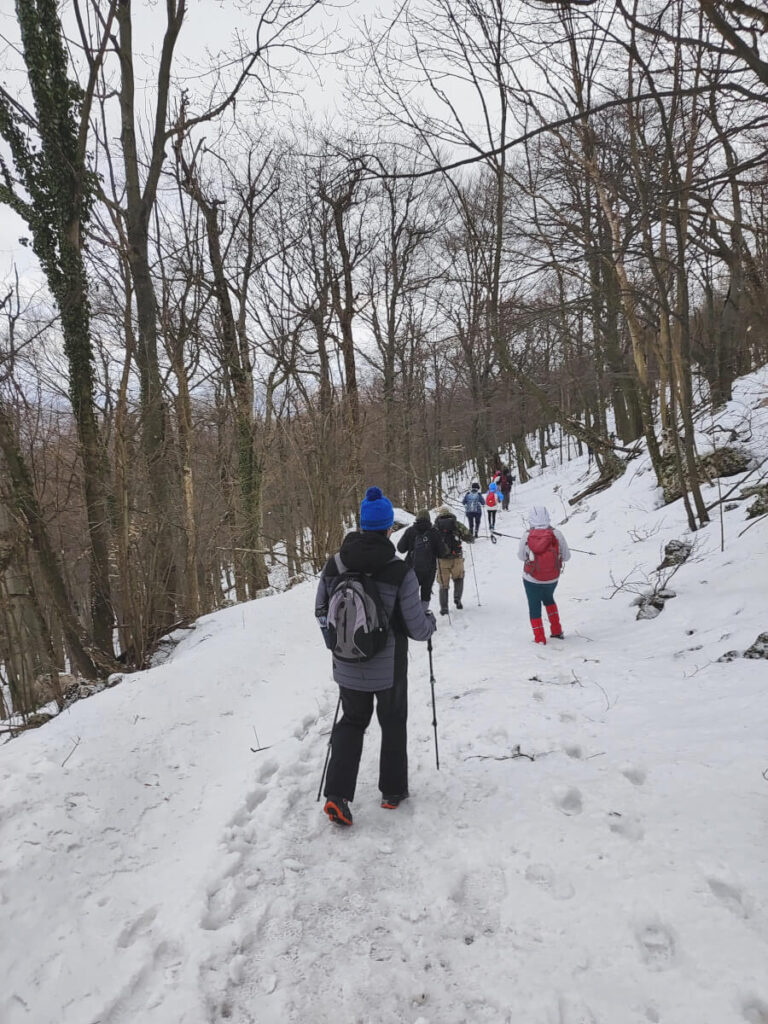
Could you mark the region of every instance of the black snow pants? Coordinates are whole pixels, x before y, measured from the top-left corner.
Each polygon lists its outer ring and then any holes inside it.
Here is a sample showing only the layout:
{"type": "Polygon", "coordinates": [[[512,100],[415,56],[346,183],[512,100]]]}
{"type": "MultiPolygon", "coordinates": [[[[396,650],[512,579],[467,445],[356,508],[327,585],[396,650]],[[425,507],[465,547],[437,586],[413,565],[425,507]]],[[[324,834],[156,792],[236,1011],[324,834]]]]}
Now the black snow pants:
{"type": "Polygon", "coordinates": [[[422,601],[429,603],[431,598],[432,590],[435,579],[437,565],[428,572],[421,572],[416,574],[420,587],[420,597],[422,601]]]}
{"type": "Polygon", "coordinates": [[[381,742],[379,766],[379,790],[386,795],[399,795],[408,792],[407,733],[407,661],[401,672],[396,672],[394,685],[390,689],[374,692],[366,692],[340,687],[342,714],[333,731],[331,745],[331,755],[325,786],[325,796],[343,797],[350,801],[354,799],[358,772],[365,732],[372,718],[375,698],[377,716],[381,730],[381,742]]]}

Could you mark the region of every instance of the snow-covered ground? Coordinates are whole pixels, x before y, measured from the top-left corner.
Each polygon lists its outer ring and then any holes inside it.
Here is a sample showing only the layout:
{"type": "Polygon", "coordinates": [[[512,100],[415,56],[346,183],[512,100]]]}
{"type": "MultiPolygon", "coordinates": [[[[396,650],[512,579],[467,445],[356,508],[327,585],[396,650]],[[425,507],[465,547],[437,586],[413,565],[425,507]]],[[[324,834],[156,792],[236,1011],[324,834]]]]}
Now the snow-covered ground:
{"type": "MultiPolygon", "coordinates": [[[[395,812],[380,809],[376,787],[378,726],[370,727],[351,830],[329,825],[315,799],[336,697],[327,655],[313,621],[313,584],[203,618],[166,663],[76,705],[49,724],[0,747],[0,1020],[5,1024],[198,1024],[231,1020],[237,1024],[475,1024],[768,1024],[768,666],[765,661],[716,661],[727,650],[744,650],[768,625],[768,521],[744,532],[746,501],[724,514],[725,551],[717,520],[697,535],[695,552],[670,583],[677,595],[653,621],[636,621],[630,593],[615,590],[610,580],[637,579],[658,565],[664,541],[687,537],[681,502],[661,509],[646,459],[635,460],[618,484],[573,509],[566,499],[585,484],[586,458],[516,488],[514,508],[498,517],[499,530],[519,535],[524,507],[546,503],[571,545],[597,554],[574,554],[557,592],[567,640],[533,646],[513,539],[476,543],[462,611],[440,621],[434,647],[441,768],[435,769],[426,648],[410,645],[411,799],[395,812]]],[[[768,452],[767,373],[742,380],[728,417],[749,423],[753,452],[768,452]]]]}

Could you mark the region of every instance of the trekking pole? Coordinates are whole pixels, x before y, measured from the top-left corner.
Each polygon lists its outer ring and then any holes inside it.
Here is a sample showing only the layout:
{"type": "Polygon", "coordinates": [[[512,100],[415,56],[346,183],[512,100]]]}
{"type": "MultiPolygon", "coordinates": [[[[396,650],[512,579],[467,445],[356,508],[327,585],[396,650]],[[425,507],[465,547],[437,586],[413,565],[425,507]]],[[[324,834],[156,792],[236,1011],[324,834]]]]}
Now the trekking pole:
{"type": "Polygon", "coordinates": [[[435,746],[436,768],[439,772],[439,760],[437,726],[435,696],[435,680],[433,668],[432,646],[431,636],[428,640],[428,646],[430,673],[430,680],[432,701],[433,719],[432,723],[434,731],[435,746]]]}
{"type": "MultiPolygon", "coordinates": [[[[569,550],[575,552],[589,555],[593,556],[597,556],[597,553],[583,549],[579,549],[574,547],[569,546],[569,550]]],[[[506,537],[510,539],[520,540],[521,538],[514,535],[510,535],[505,533],[501,533],[500,531],[496,531],[500,537],[501,536],[506,537]]]]}
{"type": "Polygon", "coordinates": [[[481,604],[477,579],[475,567],[473,551],[473,545],[470,543],[469,548],[471,561],[472,565],[473,573],[476,589],[478,603],[478,607],[481,607],[481,604]]]}
{"type": "Polygon", "coordinates": [[[331,750],[332,736],[337,720],[341,704],[341,694],[340,692],[334,716],[333,724],[329,738],[325,760],[316,802],[320,801],[322,791],[326,776],[331,750]]]}

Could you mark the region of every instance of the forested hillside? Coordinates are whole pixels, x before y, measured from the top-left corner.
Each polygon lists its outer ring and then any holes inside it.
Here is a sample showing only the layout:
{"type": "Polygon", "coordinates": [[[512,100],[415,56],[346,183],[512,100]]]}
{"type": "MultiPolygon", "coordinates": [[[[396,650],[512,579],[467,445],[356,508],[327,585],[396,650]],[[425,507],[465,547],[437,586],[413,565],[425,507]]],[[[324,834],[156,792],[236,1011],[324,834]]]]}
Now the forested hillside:
{"type": "Polygon", "coordinates": [[[405,509],[438,505],[447,475],[471,464],[484,487],[493,466],[508,461],[521,483],[556,461],[589,454],[595,461],[581,491],[609,486],[645,451],[665,501],[682,496],[688,529],[704,527],[713,511],[701,488],[720,474],[745,468],[736,450],[699,458],[693,417],[716,412],[730,398],[734,378],[768,361],[768,188],[765,177],[768,112],[768,17],[762,4],[742,0],[688,0],[628,5],[619,0],[410,0],[377,17],[362,3],[343,9],[320,0],[155,5],[114,0],[18,1],[1,29],[8,71],[0,87],[0,203],[5,209],[0,332],[0,717],[31,712],[77,678],[103,679],[120,668],[143,668],[163,635],[203,614],[262,593],[279,568],[281,585],[318,570],[356,513],[366,485],[374,480],[405,509]]]}

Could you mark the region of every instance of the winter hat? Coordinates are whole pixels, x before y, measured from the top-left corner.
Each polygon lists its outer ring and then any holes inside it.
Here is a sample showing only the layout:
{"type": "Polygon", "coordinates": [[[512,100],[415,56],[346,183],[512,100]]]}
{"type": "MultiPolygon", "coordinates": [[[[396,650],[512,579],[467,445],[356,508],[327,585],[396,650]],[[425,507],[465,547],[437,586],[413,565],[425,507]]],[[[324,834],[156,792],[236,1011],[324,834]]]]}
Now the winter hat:
{"type": "Polygon", "coordinates": [[[453,515],[452,510],[446,505],[442,505],[438,510],[438,517],[453,515]]]}
{"type": "Polygon", "coordinates": [[[374,486],[368,488],[360,507],[360,530],[365,531],[386,531],[394,524],[394,512],[392,504],[383,494],[380,488],[374,486]]]}
{"type": "Polygon", "coordinates": [[[533,506],[530,511],[529,522],[531,529],[546,529],[550,527],[550,519],[548,511],[545,506],[533,506]]]}
{"type": "Polygon", "coordinates": [[[471,485],[471,489],[474,491],[479,491],[480,489],[480,484],[474,481],[471,485]]]}
{"type": "Polygon", "coordinates": [[[416,519],[418,521],[422,520],[430,522],[430,517],[428,509],[422,509],[417,512],[416,519]]]}

